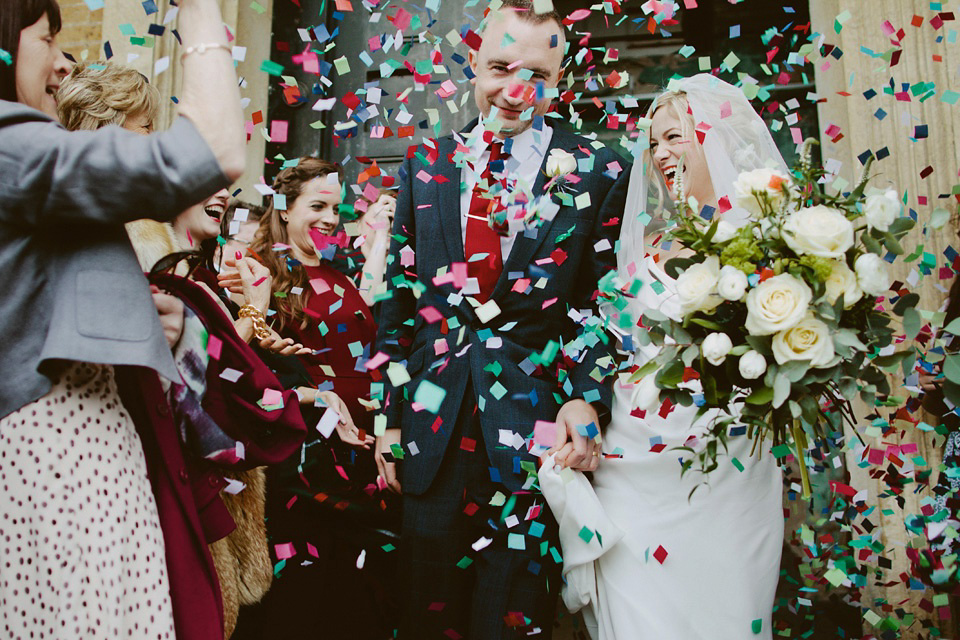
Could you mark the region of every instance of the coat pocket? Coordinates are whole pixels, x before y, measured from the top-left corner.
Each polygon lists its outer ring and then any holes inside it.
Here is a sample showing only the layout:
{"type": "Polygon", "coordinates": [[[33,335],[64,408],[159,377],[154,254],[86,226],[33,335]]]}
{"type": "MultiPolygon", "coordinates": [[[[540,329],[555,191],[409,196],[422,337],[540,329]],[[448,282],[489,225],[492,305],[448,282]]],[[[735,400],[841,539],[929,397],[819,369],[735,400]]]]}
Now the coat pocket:
{"type": "Polygon", "coordinates": [[[78,271],[76,278],[76,315],[78,332],[87,337],[131,341],[143,341],[150,337],[156,322],[156,310],[150,299],[149,290],[143,275],[137,272],[131,273],[92,269],[78,271]]]}

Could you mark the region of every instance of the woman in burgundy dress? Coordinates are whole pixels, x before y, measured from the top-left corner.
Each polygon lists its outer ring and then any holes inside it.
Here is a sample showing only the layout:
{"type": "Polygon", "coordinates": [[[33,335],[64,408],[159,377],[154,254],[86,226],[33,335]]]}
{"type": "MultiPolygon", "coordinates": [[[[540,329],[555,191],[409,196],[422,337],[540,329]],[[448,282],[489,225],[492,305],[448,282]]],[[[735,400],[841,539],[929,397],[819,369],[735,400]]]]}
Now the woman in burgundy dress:
{"type": "MultiPolygon", "coordinates": [[[[379,485],[372,449],[374,439],[370,395],[374,378],[364,365],[371,355],[377,329],[372,314],[353,281],[331,265],[335,251],[348,245],[344,231],[338,231],[342,189],[338,166],[313,158],[301,158],[296,165],[282,170],[273,183],[274,193],[250,252],[269,267],[273,280],[274,304],[273,329],[312,351],[298,357],[306,373],[298,389],[309,432],[304,446],[284,464],[268,472],[267,511],[268,529],[277,579],[262,603],[242,614],[235,638],[298,637],[314,634],[327,638],[391,638],[395,617],[391,596],[396,540],[392,530],[398,514],[379,485]]],[[[234,288],[239,282],[234,272],[223,272],[220,284],[234,288]]]]}

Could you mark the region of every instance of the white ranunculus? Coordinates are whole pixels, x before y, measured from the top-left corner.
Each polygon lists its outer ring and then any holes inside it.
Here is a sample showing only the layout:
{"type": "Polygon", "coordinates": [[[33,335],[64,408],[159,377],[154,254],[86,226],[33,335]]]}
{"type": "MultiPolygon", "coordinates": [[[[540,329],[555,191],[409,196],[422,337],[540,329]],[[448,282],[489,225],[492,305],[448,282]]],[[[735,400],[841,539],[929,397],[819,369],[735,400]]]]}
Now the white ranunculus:
{"type": "Polygon", "coordinates": [[[859,300],[863,294],[858,283],[856,275],[847,265],[844,260],[831,261],[832,267],[831,273],[825,282],[825,294],[829,304],[834,304],[841,294],[844,296],[844,307],[849,308],[859,300]]]}
{"type": "Polygon", "coordinates": [[[714,365],[721,365],[733,347],[732,342],[727,334],[719,332],[715,332],[706,336],[701,345],[701,350],[704,357],[707,361],[714,365]]]}
{"type": "Polygon", "coordinates": [[[805,315],[812,297],[812,291],[806,283],[789,274],[781,274],[767,279],[751,290],[746,297],[746,304],[748,312],[745,327],[750,335],[768,335],[794,327],[805,315]]]}
{"type": "Polygon", "coordinates": [[[835,353],[829,326],[811,315],[804,318],[795,327],[776,333],[772,339],[771,346],[776,361],[781,365],[788,362],[802,360],[809,361],[812,367],[823,367],[833,358],[835,353]]]}
{"type": "Polygon", "coordinates": [[[726,300],[733,301],[740,301],[746,293],[748,285],[747,276],[739,268],[727,265],[721,268],[717,286],[718,294],[726,300]]]}
{"type": "Polygon", "coordinates": [[[741,356],[738,363],[739,373],[746,379],[751,380],[756,379],[765,373],[767,367],[767,363],[763,355],[754,350],[750,350],[741,356]]]}
{"type": "Polygon", "coordinates": [[[872,253],[866,253],[857,258],[854,268],[859,286],[867,295],[878,296],[885,294],[889,289],[891,281],[886,262],[878,256],[872,253]]]}
{"type": "Polygon", "coordinates": [[[899,216],[901,209],[901,203],[895,190],[889,189],[884,192],[867,196],[864,206],[864,214],[868,227],[877,229],[884,232],[888,231],[890,224],[899,216]]]}
{"type": "Polygon", "coordinates": [[[729,241],[737,234],[739,228],[733,224],[725,220],[720,220],[713,236],[711,242],[719,244],[729,241]]]}
{"type": "Polygon", "coordinates": [[[750,171],[740,173],[734,184],[734,194],[737,202],[740,206],[754,214],[760,214],[762,210],[756,194],[761,198],[765,195],[775,209],[779,206],[785,196],[781,185],[788,180],[788,176],[778,171],[765,168],[761,168],[750,171]]]}
{"type": "Polygon", "coordinates": [[[852,224],[841,211],[821,205],[802,209],[790,214],[783,226],[784,238],[788,246],[798,254],[805,254],[827,258],[840,259],[854,243],[854,229],[852,224]]]}
{"type": "Polygon", "coordinates": [[[547,159],[546,168],[546,172],[549,177],[564,176],[577,171],[577,161],[573,154],[561,149],[552,149],[547,159]]]}
{"type": "Polygon", "coordinates": [[[704,262],[692,265],[677,278],[676,288],[683,315],[695,311],[711,311],[724,301],[717,293],[717,284],[719,277],[719,257],[710,255],[704,262]]]}

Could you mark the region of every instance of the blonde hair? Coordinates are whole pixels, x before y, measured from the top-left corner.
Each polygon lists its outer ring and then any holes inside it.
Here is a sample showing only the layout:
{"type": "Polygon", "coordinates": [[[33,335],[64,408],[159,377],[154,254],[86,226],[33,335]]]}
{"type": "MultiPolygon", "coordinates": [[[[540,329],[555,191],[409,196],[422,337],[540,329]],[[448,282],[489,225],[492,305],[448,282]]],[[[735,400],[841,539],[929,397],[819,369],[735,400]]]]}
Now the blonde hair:
{"type": "MultiPolygon", "coordinates": [[[[690,109],[686,93],[681,91],[664,91],[655,100],[648,109],[645,117],[652,120],[657,111],[662,108],[670,110],[680,123],[682,138],[695,140],[695,121],[690,109]]],[[[657,210],[661,210],[668,205],[668,196],[663,180],[652,159],[652,150],[648,147],[644,152],[644,165],[646,169],[648,184],[659,184],[657,210]]],[[[659,229],[652,232],[659,233],[659,229]]]]}
{"type": "Polygon", "coordinates": [[[156,118],[159,106],[159,93],[156,88],[149,84],[146,77],[133,69],[112,62],[79,63],[63,81],[58,93],[58,110],[61,123],[69,130],[94,130],[110,125],[122,126],[129,117],[145,114],[150,121],[156,118]]]}
{"type": "MultiPolygon", "coordinates": [[[[274,250],[276,244],[290,245],[286,223],[274,206],[272,197],[266,211],[260,219],[260,225],[250,249],[269,268],[272,278],[273,293],[283,292],[286,297],[274,297],[280,328],[297,323],[302,327],[306,326],[307,316],[305,311],[310,295],[309,276],[302,266],[288,268],[287,253],[274,250]],[[297,296],[290,292],[298,286],[303,292],[297,296]]],[[[286,205],[289,209],[301,194],[304,186],[313,179],[333,174],[342,180],[342,169],[334,163],[311,157],[301,157],[296,165],[281,170],[273,182],[274,191],[286,197],[286,205]]]]}

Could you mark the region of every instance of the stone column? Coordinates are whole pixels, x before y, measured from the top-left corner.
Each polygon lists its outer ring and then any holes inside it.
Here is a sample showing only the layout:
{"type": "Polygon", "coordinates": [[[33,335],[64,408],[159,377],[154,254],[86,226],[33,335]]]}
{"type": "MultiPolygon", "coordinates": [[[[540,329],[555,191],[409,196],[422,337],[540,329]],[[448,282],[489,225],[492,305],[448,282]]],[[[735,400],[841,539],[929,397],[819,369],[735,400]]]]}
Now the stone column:
{"type": "MultiPolygon", "coordinates": [[[[64,0],[61,4],[65,26],[59,38],[61,46],[80,60],[101,60],[105,58],[104,43],[109,43],[113,55],[112,61],[133,67],[149,78],[159,90],[162,99],[157,127],[162,128],[169,126],[176,114],[176,106],[170,97],[178,95],[182,82],[179,58],[183,49],[169,31],[176,27],[176,19],[163,24],[173,7],[160,0],[155,1],[157,12],[149,15],[141,3],[129,0],[106,0],[102,9],[91,11],[84,0],[64,0]],[[164,35],[156,38],[148,32],[153,23],[165,27],[164,35]]],[[[230,45],[246,48],[245,54],[237,49],[237,71],[243,82],[241,89],[248,120],[259,110],[265,123],[267,119],[268,75],[259,70],[261,61],[269,57],[273,8],[273,0],[241,4],[238,0],[219,0],[225,24],[232,38],[230,45]]],[[[247,172],[233,187],[242,189],[240,197],[258,202],[259,198],[252,186],[262,175],[265,140],[256,130],[247,147],[247,172]]]]}
{"type": "MultiPolygon", "coordinates": [[[[957,22],[946,21],[937,29],[937,14],[927,0],[810,0],[813,31],[823,34],[823,43],[838,46],[843,54],[838,58],[829,54],[815,61],[823,158],[842,161],[841,176],[852,182],[862,174],[861,153],[890,154],[873,165],[874,185],[907,191],[907,208],[919,214],[919,224],[903,243],[908,255],[919,245],[936,258],[938,266],[946,263],[942,252],[949,244],[957,245],[957,229],[950,224],[939,231],[925,230],[932,210],[939,206],[956,211],[955,199],[938,197],[953,190],[960,165],[960,118],[949,89],[956,89],[956,71],[960,63],[960,50],[948,40],[956,37],[957,22]],[[892,80],[899,96],[883,93],[892,80]],[[914,128],[926,124],[928,137],[914,138],[923,132],[914,128]],[[872,89],[877,94],[869,98],[863,94],[872,89]]],[[[878,528],[885,551],[882,555],[893,562],[892,568],[882,569],[868,560],[869,576],[863,604],[887,620],[886,625],[901,624],[899,638],[919,638],[925,625],[939,626],[950,638],[950,620],[939,620],[939,611],[931,615],[920,606],[923,599],[928,610],[934,593],[910,591],[901,576],[910,569],[904,549],[911,539],[904,525],[904,515],[919,512],[920,502],[929,492],[914,493],[915,485],[908,485],[903,493],[904,505],[901,509],[883,480],[870,477],[891,463],[861,467],[854,454],[846,456],[853,487],[869,490],[868,504],[878,508],[868,517],[878,528]],[[903,618],[913,613],[917,620],[905,625],[903,618]],[[878,586],[895,581],[895,586],[878,586]]],[[[943,438],[916,430],[908,420],[894,420],[885,436],[876,427],[863,437],[871,449],[916,442],[923,462],[917,469],[940,465],[943,438]]],[[[892,275],[922,297],[918,309],[938,310],[945,296],[936,272],[917,281],[919,260],[907,264],[899,260],[892,275]]],[[[905,398],[902,375],[892,379],[893,394],[905,398]]],[[[874,616],[867,614],[864,632],[880,635],[874,616]]],[[[857,406],[862,435],[871,426],[863,417],[872,410],[857,406]]],[[[898,455],[909,469],[913,455],[898,455]]],[[[884,418],[893,413],[893,408],[883,408],[884,418]]],[[[933,416],[922,416],[929,423],[935,423],[933,416]]]]}

